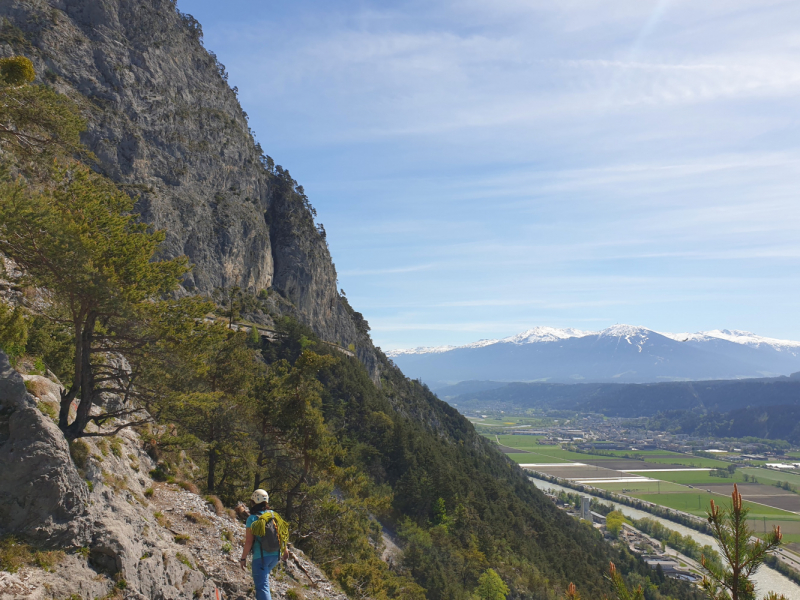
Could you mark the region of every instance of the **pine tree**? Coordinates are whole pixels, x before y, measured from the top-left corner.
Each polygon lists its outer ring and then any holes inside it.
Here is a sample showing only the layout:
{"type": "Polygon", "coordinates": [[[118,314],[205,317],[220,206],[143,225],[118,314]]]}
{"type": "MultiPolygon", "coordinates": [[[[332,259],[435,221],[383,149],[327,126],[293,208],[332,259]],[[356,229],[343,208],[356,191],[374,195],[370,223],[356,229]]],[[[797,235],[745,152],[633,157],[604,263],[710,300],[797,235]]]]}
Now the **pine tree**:
{"type": "Polygon", "coordinates": [[[47,290],[50,302],[57,307],[73,332],[75,349],[71,386],[62,394],[59,425],[69,440],[88,435],[85,430],[90,421],[100,424],[110,418],[130,417],[136,410],[128,409],[92,416],[92,404],[102,405],[102,394],[112,392],[127,397],[132,391],[130,364],[143,353],[148,343],[143,331],[160,309],[168,309],[170,302],[159,300],[162,295],[174,289],[187,269],[186,259],[152,260],[165,236],[162,232],[152,232],[132,214],[133,200],[104,178],[79,164],[68,168],[57,168],[52,188],[36,190],[19,181],[7,182],[0,187],[0,252],[14,261],[25,273],[25,280],[33,286],[47,290]],[[74,421],[69,422],[70,405],[79,399],[74,421]]]}
{"type": "Polygon", "coordinates": [[[482,600],[505,600],[510,590],[497,573],[493,569],[489,568],[481,575],[478,581],[478,586],[475,591],[476,596],[482,600]]]}
{"type": "Polygon", "coordinates": [[[755,587],[752,577],[768,555],[781,545],[782,535],[778,526],[763,540],[753,541],[753,530],[747,525],[748,508],[744,506],[736,484],[734,484],[730,509],[721,508],[712,500],[707,515],[707,519],[712,528],[713,534],[719,543],[725,566],[721,567],[703,559],[701,563],[707,574],[701,585],[712,600],[755,600],[755,587]]]}

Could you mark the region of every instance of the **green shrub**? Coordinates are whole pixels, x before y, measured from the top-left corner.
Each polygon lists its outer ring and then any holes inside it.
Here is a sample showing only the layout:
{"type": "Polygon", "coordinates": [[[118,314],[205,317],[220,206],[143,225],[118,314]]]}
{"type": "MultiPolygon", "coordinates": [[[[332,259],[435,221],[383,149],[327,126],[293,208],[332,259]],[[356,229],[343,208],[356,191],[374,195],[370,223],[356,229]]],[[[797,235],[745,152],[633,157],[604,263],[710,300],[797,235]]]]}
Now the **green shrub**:
{"type": "Polygon", "coordinates": [[[96,442],[96,444],[98,448],[104,456],[108,456],[109,448],[108,442],[105,438],[101,438],[100,440],[96,442]]]}
{"type": "Polygon", "coordinates": [[[75,465],[80,469],[84,469],[88,458],[90,454],[90,449],[87,443],[80,439],[78,439],[69,443],[70,454],[75,465]]]}
{"type": "Polygon", "coordinates": [[[302,591],[295,588],[289,588],[286,590],[285,597],[289,600],[304,600],[304,595],[302,591]]]}
{"type": "Polygon", "coordinates": [[[144,491],[144,495],[146,498],[150,498],[154,496],[154,490],[151,486],[144,491]]]}
{"type": "Polygon", "coordinates": [[[152,479],[156,481],[162,482],[167,481],[167,475],[161,468],[157,468],[150,471],[149,470],[149,474],[152,479]]]}
{"type": "Polygon", "coordinates": [[[114,455],[118,458],[122,458],[122,440],[118,437],[112,437],[111,440],[111,450],[114,455]]]}
{"type": "Polygon", "coordinates": [[[232,546],[229,542],[225,542],[222,546],[222,552],[226,554],[228,554],[233,550],[232,546]]]}
{"type": "Polygon", "coordinates": [[[174,537],[175,544],[176,543],[181,545],[185,545],[190,541],[191,537],[189,535],[185,534],[179,534],[174,537]]]}
{"type": "MultiPolygon", "coordinates": [[[[16,365],[18,358],[25,353],[28,336],[28,325],[22,308],[18,306],[12,309],[6,303],[0,303],[0,346],[10,358],[12,365],[16,365]]],[[[0,65],[2,65],[2,59],[0,59],[0,65]]]]}
{"type": "Polygon", "coordinates": [[[58,423],[58,413],[55,407],[49,402],[41,401],[37,403],[37,407],[42,413],[51,418],[54,422],[58,423]]]}
{"type": "Polygon", "coordinates": [[[31,82],[35,79],[35,70],[32,63],[28,58],[21,56],[14,56],[0,59],[0,78],[7,84],[16,86],[31,82]]]}

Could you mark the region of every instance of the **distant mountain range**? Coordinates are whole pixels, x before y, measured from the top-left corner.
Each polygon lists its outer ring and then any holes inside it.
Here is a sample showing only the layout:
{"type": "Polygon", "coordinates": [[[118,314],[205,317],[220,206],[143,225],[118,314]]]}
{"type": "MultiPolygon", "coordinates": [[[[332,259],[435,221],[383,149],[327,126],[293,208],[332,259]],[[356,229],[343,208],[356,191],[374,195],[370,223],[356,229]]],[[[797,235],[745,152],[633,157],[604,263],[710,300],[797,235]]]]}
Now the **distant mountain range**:
{"type": "Polygon", "coordinates": [[[800,371],[800,342],[761,337],[749,332],[734,330],[718,330],[696,333],[659,333],[643,327],[617,325],[598,332],[540,327],[504,339],[480,341],[460,347],[451,346],[392,351],[387,353],[408,377],[421,379],[433,388],[470,380],[488,380],[506,382],[588,383],[593,382],[624,383],[641,383],[774,377],[800,371]]]}

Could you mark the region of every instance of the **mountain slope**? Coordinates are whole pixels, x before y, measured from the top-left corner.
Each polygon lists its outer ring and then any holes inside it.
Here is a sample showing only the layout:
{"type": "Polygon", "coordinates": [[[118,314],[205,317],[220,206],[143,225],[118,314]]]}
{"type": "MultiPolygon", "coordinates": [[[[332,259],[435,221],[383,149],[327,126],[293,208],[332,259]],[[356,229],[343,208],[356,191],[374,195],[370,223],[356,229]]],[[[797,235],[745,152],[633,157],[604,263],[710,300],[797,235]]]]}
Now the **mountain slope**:
{"type": "Polygon", "coordinates": [[[166,231],[165,253],[170,256],[187,255],[194,266],[182,285],[187,292],[209,294],[217,289],[238,286],[253,295],[271,293],[252,317],[270,325],[269,314],[293,314],[328,341],[343,345],[355,344],[359,356],[375,376],[376,359],[362,322],[337,293],[337,277],[322,229],[316,229],[309,200],[288,172],[272,162],[255,142],[235,91],[229,87],[224,67],[202,45],[202,27],[190,16],[179,12],[171,0],[69,0],[51,3],[43,0],[10,0],[0,3],[0,56],[22,54],[32,59],[41,80],[78,101],[89,124],[82,140],[98,158],[97,168],[138,199],[137,209],[146,221],[166,231]]]}
{"type": "Polygon", "coordinates": [[[703,334],[663,334],[641,327],[618,325],[599,332],[538,328],[503,340],[485,340],[468,346],[393,351],[388,354],[407,375],[431,383],[464,381],[468,380],[576,382],[614,382],[637,383],[679,380],[729,379],[787,374],[800,369],[800,343],[762,338],[743,332],[716,331],[703,334]]]}

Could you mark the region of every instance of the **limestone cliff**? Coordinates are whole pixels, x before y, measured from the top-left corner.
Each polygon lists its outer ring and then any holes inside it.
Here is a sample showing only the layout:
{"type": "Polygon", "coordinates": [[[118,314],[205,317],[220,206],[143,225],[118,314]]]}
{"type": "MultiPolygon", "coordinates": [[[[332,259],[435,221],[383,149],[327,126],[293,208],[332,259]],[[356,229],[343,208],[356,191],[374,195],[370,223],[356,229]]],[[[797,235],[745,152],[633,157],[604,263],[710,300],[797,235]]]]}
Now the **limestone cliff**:
{"type": "Polygon", "coordinates": [[[354,343],[359,357],[377,379],[376,355],[362,324],[338,294],[336,273],[323,232],[315,226],[310,204],[286,170],[275,166],[255,142],[246,117],[220,63],[203,45],[201,25],[189,15],[182,14],[171,0],[6,0],[0,4],[0,56],[22,54],[34,61],[40,81],[80,101],[89,125],[83,140],[98,158],[97,167],[138,199],[138,209],[146,221],[167,232],[165,251],[170,256],[186,254],[195,267],[183,283],[186,292],[208,294],[217,289],[238,286],[263,299],[253,317],[269,324],[270,315],[292,313],[327,341],[346,346],[354,343]]]}

